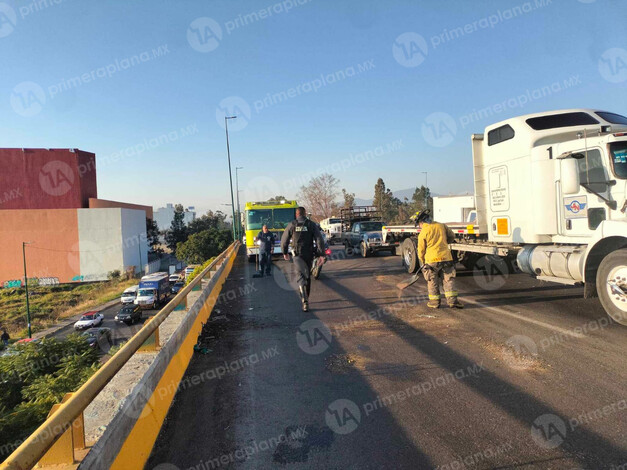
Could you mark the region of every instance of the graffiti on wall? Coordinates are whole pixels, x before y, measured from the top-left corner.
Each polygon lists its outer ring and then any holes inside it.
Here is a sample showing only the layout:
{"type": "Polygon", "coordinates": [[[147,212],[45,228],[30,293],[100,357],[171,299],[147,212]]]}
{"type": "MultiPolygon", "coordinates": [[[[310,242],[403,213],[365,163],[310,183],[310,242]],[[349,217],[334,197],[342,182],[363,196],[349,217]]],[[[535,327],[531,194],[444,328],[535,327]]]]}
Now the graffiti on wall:
{"type": "MultiPolygon", "coordinates": [[[[42,277],[40,278],[28,278],[28,286],[55,286],[60,284],[58,277],[42,277]]],[[[23,286],[23,281],[20,279],[16,280],[11,280],[3,282],[3,288],[18,288],[23,286]]]]}

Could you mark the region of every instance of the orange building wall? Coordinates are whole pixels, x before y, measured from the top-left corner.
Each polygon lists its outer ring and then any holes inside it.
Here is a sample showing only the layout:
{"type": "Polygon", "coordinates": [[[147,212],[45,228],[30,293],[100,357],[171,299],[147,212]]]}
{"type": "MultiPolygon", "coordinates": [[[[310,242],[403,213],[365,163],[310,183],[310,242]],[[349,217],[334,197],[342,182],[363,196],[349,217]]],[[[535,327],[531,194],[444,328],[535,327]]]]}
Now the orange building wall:
{"type": "Polygon", "coordinates": [[[73,277],[80,275],[79,237],[77,209],[64,209],[46,210],[32,209],[30,210],[0,210],[0,245],[2,252],[0,259],[0,285],[7,281],[23,279],[23,267],[22,242],[34,242],[26,247],[27,274],[29,278],[56,277],[61,283],[71,282],[73,277]]]}
{"type": "Polygon", "coordinates": [[[140,205],[134,204],[115,201],[93,198],[89,198],[89,208],[122,208],[131,209],[142,210],[146,212],[146,217],[153,220],[153,208],[150,206],[140,205]]]}

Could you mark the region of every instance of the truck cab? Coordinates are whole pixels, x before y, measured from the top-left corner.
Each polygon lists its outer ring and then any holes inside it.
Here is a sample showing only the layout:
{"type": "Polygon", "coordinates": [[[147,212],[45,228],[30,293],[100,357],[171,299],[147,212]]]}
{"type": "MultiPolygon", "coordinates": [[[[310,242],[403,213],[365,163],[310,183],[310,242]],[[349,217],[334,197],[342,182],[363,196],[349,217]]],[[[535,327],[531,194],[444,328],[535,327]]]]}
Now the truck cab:
{"type": "Polygon", "coordinates": [[[347,253],[354,253],[357,249],[362,257],[367,257],[380,251],[388,251],[395,255],[397,246],[383,241],[383,231],[384,223],[375,207],[371,206],[356,206],[348,209],[342,209],[342,222],[343,230],[341,239],[347,253]]]}
{"type": "Polygon", "coordinates": [[[568,284],[585,283],[585,297],[598,296],[609,315],[618,322],[627,324],[627,118],[618,114],[590,109],[570,109],[520,116],[489,126],[484,133],[472,136],[475,189],[479,231],[486,234],[490,244],[511,244],[517,251],[517,263],[523,271],[543,280],[568,284]]]}

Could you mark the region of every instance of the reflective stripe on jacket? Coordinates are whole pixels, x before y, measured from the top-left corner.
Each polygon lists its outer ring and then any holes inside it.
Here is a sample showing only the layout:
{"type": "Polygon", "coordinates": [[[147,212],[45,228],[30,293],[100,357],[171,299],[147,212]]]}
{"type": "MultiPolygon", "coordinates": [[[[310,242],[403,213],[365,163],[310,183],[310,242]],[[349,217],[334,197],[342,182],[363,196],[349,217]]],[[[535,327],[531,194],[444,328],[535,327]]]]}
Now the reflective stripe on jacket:
{"type": "Polygon", "coordinates": [[[453,260],[452,254],[448,246],[454,239],[454,235],[451,229],[441,223],[434,222],[430,223],[423,223],[418,239],[418,257],[422,264],[429,264],[433,263],[453,260]]]}

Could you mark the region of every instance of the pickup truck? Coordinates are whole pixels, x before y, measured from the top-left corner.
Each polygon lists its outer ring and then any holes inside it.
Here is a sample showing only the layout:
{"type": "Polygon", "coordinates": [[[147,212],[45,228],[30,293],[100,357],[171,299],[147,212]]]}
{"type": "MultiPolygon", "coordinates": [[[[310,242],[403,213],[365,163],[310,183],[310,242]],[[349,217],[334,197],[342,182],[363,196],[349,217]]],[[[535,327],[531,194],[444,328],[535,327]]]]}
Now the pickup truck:
{"type": "Polygon", "coordinates": [[[360,252],[362,257],[367,257],[380,251],[388,251],[396,255],[396,245],[384,242],[382,232],[384,223],[380,221],[360,221],[352,224],[350,230],[342,233],[342,241],[348,254],[352,253],[356,248],[360,252]]]}

